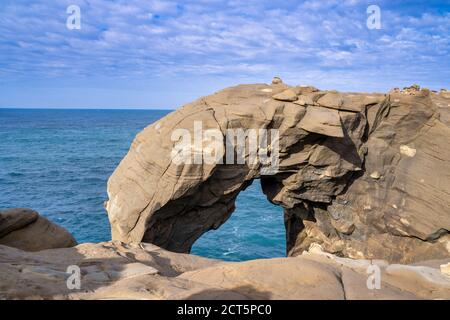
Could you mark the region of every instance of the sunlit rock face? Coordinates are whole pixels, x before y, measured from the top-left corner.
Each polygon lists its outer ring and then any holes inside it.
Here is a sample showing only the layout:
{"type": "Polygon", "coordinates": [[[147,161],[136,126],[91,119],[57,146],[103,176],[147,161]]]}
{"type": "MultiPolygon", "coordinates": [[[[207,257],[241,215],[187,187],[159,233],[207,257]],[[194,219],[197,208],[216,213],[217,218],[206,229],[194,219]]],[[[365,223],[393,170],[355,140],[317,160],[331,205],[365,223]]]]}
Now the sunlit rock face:
{"type": "Polygon", "coordinates": [[[397,263],[448,257],[450,253],[450,151],[448,144],[450,133],[450,101],[447,90],[439,93],[416,89],[398,90],[385,94],[341,93],[334,91],[320,91],[313,87],[289,87],[277,79],[271,84],[241,85],[223,90],[184,106],[144,129],[134,140],[128,153],[108,181],[108,199],[106,206],[111,224],[113,239],[129,243],[148,241],[171,251],[189,252],[194,242],[206,231],[220,227],[232,214],[237,195],[256,179],[261,179],[263,190],[270,202],[280,205],[284,208],[288,256],[297,256],[314,244],[319,244],[325,251],[350,258],[383,258],[397,263]],[[250,147],[251,134],[244,135],[243,161],[237,161],[241,144],[235,143],[232,150],[234,161],[226,162],[230,150],[226,148],[230,130],[246,132],[264,130],[278,133],[254,149],[250,147]],[[174,161],[174,150],[179,150],[180,130],[191,138],[192,161],[174,161]],[[205,161],[213,139],[204,132],[215,132],[215,137],[226,151],[222,161],[205,161]],[[254,154],[272,157],[276,155],[276,168],[261,161],[252,161],[254,154]]]}
{"type": "Polygon", "coordinates": [[[203,258],[194,255],[170,252],[151,244],[125,244],[115,241],[95,244],[82,244],[72,248],[51,249],[37,252],[27,252],[0,244],[0,299],[103,299],[184,299],[232,299],[236,300],[271,299],[418,299],[450,299],[450,259],[428,261],[417,265],[390,264],[381,260],[355,260],[324,253],[317,244],[299,257],[289,258],[260,259],[234,263],[203,258]],[[68,266],[75,267],[75,272],[67,274],[68,266]],[[78,276],[79,288],[76,281],[78,276]]]}

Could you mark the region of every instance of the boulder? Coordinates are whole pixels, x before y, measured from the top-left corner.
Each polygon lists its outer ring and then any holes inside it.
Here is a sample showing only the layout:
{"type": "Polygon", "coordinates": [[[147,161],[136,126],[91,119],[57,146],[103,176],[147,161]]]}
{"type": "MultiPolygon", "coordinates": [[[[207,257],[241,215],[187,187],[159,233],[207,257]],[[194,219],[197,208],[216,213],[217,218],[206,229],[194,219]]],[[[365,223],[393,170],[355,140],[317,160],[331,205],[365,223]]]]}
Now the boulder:
{"type": "Polygon", "coordinates": [[[35,210],[22,209],[12,209],[0,211],[0,244],[17,248],[28,251],[37,251],[54,248],[72,247],[77,245],[76,241],[70,233],[65,229],[51,222],[44,217],[39,215],[35,210]]]}
{"type": "Polygon", "coordinates": [[[272,80],[272,84],[279,84],[283,83],[282,79],[279,77],[274,77],[272,80]]]}

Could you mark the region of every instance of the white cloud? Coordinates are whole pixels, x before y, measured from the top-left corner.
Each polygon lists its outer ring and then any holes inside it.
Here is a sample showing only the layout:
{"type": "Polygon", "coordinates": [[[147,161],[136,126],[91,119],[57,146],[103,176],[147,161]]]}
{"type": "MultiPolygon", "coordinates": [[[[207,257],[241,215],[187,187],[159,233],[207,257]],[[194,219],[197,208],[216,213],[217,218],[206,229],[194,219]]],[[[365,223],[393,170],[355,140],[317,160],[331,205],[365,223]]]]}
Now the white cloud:
{"type": "Polygon", "coordinates": [[[182,1],[106,1],[96,0],[64,1],[51,4],[43,0],[30,2],[8,2],[0,8],[0,51],[3,57],[0,63],[3,77],[51,77],[63,75],[97,75],[123,77],[186,75],[220,75],[233,78],[233,71],[248,77],[263,80],[277,72],[301,81],[304,75],[312,75],[325,84],[342,79],[361,78],[374,87],[381,76],[392,73],[394,67],[406,77],[418,74],[429,74],[425,80],[437,82],[448,79],[450,42],[450,15],[427,12],[406,15],[397,8],[390,9],[389,2],[382,2],[382,30],[368,30],[365,26],[367,4],[357,0],[337,1],[288,1],[278,5],[271,1],[182,1]],[[65,7],[73,2],[80,5],[82,14],[82,31],[70,31],[65,28],[65,7]],[[367,74],[374,75],[365,79],[367,74]]]}

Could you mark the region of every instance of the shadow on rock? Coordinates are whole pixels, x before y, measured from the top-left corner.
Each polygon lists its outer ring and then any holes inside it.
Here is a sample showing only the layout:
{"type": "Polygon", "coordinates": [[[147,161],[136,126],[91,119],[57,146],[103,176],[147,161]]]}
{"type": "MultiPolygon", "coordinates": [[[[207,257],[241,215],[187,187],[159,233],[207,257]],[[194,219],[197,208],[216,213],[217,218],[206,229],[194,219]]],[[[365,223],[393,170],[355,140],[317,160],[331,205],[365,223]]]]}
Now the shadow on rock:
{"type": "Polygon", "coordinates": [[[266,291],[261,291],[249,285],[245,285],[231,289],[210,289],[198,292],[186,297],[186,300],[267,300],[271,299],[271,293],[266,291]]]}

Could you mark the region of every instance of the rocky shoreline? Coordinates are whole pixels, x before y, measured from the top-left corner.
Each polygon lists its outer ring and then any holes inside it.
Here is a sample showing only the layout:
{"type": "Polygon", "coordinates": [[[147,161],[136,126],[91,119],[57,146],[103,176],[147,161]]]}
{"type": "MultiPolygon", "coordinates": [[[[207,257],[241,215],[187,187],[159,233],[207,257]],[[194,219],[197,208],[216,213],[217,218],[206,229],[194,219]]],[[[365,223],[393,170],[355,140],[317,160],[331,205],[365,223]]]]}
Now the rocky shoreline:
{"type": "Polygon", "coordinates": [[[151,244],[129,245],[115,241],[96,244],[82,244],[72,248],[51,249],[38,252],[27,252],[0,244],[0,299],[178,299],[337,299],[450,299],[450,274],[448,270],[450,259],[423,262],[417,265],[390,264],[382,260],[357,260],[342,258],[323,252],[320,247],[313,246],[310,250],[296,257],[284,258],[263,259],[234,263],[207,259],[193,255],[170,252],[151,244]],[[70,275],[67,271],[70,265],[79,266],[81,271],[80,288],[70,289],[70,275]],[[379,288],[368,285],[368,272],[375,266],[379,267],[381,280],[379,288]]]}
{"type": "MultiPolygon", "coordinates": [[[[106,204],[112,231],[112,242],[78,245],[70,233],[29,209],[13,209],[0,212],[0,299],[450,299],[450,150],[447,145],[450,134],[450,93],[446,90],[435,92],[415,86],[383,94],[347,93],[319,90],[311,86],[288,86],[275,77],[271,84],[242,85],[226,89],[186,105],[144,129],[135,139],[128,153],[108,181],[108,200],[106,204]],[[204,258],[189,254],[192,245],[202,234],[223,224],[233,212],[235,199],[255,179],[260,179],[268,201],[283,207],[288,257],[232,263],[204,258]],[[225,136],[229,129],[278,130],[279,161],[276,173],[267,174],[260,164],[174,163],[171,153],[175,143],[171,138],[173,130],[183,129],[195,136],[194,121],[201,121],[204,130],[214,129],[225,136]],[[77,282],[71,283],[74,270],[79,273],[77,282]]],[[[274,140],[265,149],[273,152],[274,140]]],[[[245,159],[251,157],[247,149],[245,159]]]]}

